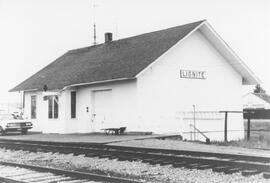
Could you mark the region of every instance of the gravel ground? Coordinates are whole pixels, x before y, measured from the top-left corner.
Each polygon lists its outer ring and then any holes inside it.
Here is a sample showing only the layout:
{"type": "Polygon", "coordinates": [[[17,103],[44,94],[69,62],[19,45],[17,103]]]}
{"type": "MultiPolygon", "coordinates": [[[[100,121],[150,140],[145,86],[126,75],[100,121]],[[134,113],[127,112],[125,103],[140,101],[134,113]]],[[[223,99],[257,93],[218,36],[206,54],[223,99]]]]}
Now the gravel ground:
{"type": "Polygon", "coordinates": [[[261,175],[256,175],[248,177],[244,177],[239,173],[232,174],[228,175],[221,173],[216,173],[211,170],[191,170],[183,168],[174,168],[170,165],[166,166],[150,165],[146,163],[138,162],[119,161],[106,159],[91,158],[82,156],[73,156],[73,154],[63,155],[65,154],[51,153],[41,153],[43,152],[33,153],[25,151],[13,151],[4,149],[0,149],[0,161],[5,161],[21,163],[25,163],[35,165],[54,167],[70,170],[85,171],[104,174],[113,176],[118,176],[128,178],[132,178],[143,181],[148,182],[160,182],[165,183],[169,182],[176,183],[201,183],[232,182],[255,183],[259,182],[263,183],[269,182],[269,180],[263,179],[261,175]]]}

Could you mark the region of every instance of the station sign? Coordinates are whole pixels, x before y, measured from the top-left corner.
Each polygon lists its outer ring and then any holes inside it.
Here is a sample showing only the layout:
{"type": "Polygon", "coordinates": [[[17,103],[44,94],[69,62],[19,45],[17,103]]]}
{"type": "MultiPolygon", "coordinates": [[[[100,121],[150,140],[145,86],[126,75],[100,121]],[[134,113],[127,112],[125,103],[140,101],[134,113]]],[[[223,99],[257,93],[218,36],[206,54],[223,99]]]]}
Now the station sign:
{"type": "Polygon", "coordinates": [[[180,78],[196,79],[206,79],[206,71],[200,71],[184,70],[180,70],[180,78]]]}

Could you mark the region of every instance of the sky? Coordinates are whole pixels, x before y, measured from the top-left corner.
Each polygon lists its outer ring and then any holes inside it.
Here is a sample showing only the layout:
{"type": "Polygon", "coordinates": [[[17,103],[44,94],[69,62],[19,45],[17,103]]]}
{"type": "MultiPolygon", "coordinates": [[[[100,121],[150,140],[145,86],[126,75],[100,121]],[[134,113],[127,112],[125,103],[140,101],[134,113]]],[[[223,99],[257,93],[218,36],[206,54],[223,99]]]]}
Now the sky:
{"type": "MultiPolygon", "coordinates": [[[[114,39],[119,39],[157,30],[163,29],[199,20],[206,19],[219,34],[249,67],[262,82],[261,86],[270,94],[270,0],[199,0],[115,0],[111,1],[107,0],[84,0],[0,0],[0,103],[14,102],[20,99],[18,92],[10,93],[7,91],[32,75],[69,50],[89,46],[93,44],[93,23],[95,18],[97,29],[97,39],[98,43],[103,43],[105,32],[112,32],[114,39]]],[[[253,86],[244,88],[243,94],[253,88],[253,86]]]]}

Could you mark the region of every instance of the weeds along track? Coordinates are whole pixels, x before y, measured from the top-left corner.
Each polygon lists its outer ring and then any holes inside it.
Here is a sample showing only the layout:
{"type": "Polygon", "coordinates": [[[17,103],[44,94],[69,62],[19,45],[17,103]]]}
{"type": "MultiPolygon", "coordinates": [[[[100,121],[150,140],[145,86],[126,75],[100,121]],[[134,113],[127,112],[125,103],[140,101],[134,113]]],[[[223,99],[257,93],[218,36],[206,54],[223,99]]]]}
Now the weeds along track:
{"type": "Polygon", "coordinates": [[[139,182],[127,179],[113,177],[109,177],[100,175],[87,173],[72,171],[68,171],[59,169],[44,167],[29,165],[14,163],[0,161],[0,182],[11,183],[31,183],[31,182],[35,183],[39,182],[54,183],[106,183],[116,183],[120,182],[127,183],[139,183],[139,182]]]}
{"type": "Polygon", "coordinates": [[[211,169],[216,172],[222,172],[228,174],[237,172],[241,172],[243,176],[245,176],[263,173],[263,178],[270,179],[270,157],[249,156],[245,155],[228,154],[192,151],[168,150],[163,149],[141,148],[133,147],[117,146],[102,144],[71,143],[50,142],[36,141],[26,141],[4,140],[0,140],[0,147],[3,148],[15,150],[24,150],[32,152],[51,152],[56,153],[56,152],[65,154],[84,155],[87,157],[96,157],[101,158],[116,159],[119,161],[140,161],[154,165],[156,164],[165,165],[171,165],[176,168],[178,167],[182,167],[190,169],[211,169]]]}

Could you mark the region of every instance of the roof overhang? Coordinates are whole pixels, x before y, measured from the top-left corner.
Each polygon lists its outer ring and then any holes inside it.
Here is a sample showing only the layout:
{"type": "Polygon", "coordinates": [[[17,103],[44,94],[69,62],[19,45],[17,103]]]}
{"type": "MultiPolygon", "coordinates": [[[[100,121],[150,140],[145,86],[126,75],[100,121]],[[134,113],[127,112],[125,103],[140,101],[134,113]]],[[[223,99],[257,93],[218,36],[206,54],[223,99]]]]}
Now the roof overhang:
{"type": "MultiPolygon", "coordinates": [[[[212,27],[205,19],[204,21],[192,30],[192,31],[179,41],[179,43],[180,43],[187,38],[196,31],[198,31],[204,35],[204,36],[216,49],[227,61],[242,77],[242,84],[245,85],[255,85],[261,83],[261,82],[255,75],[251,70],[240,58],[217,33],[212,27]]],[[[136,75],[136,77],[138,77],[144,72],[158,61],[158,59],[156,59],[153,63],[146,67],[146,68],[136,75]]]]}
{"type": "Polygon", "coordinates": [[[16,90],[12,89],[8,91],[11,92],[35,92],[39,90],[37,89],[32,89],[20,90],[16,90]]]}
{"type": "Polygon", "coordinates": [[[82,86],[91,85],[100,84],[113,82],[126,81],[131,80],[135,80],[136,78],[134,77],[132,78],[120,78],[108,80],[97,81],[93,82],[83,83],[73,84],[65,86],[62,90],[69,89],[67,88],[82,86]]]}
{"type": "Polygon", "coordinates": [[[217,33],[206,20],[198,27],[199,30],[205,37],[217,50],[228,62],[242,77],[242,84],[245,85],[255,85],[261,83],[261,81],[255,75],[251,70],[229,46],[217,33]]]}

